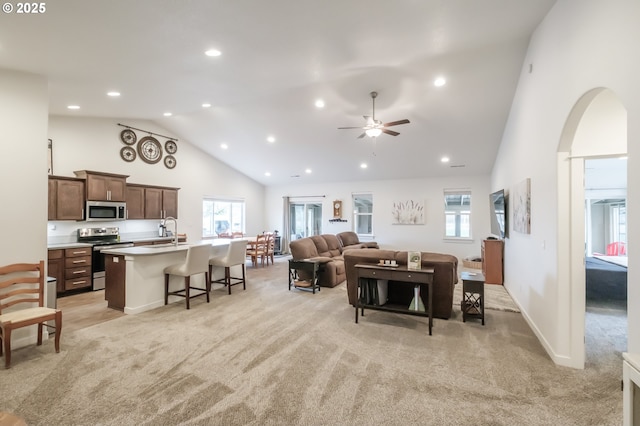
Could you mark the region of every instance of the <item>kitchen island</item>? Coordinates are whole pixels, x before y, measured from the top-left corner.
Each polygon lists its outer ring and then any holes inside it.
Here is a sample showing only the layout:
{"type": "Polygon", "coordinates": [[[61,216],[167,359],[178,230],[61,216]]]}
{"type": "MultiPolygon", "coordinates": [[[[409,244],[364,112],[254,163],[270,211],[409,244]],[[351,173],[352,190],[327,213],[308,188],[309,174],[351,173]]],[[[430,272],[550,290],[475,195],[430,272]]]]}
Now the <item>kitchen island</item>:
{"type": "MultiPolygon", "coordinates": [[[[105,297],[109,308],[121,310],[126,314],[136,314],[159,307],[164,305],[164,267],[185,261],[188,248],[193,245],[206,244],[211,244],[211,256],[225,254],[231,239],[216,239],[191,243],[167,244],[158,245],[108,249],[101,252],[105,255],[105,297]]],[[[182,277],[170,276],[170,290],[184,287],[184,281],[182,277]]],[[[204,273],[191,278],[193,284],[204,288],[204,273]]],[[[168,301],[172,303],[184,299],[172,296],[168,301]]]]}

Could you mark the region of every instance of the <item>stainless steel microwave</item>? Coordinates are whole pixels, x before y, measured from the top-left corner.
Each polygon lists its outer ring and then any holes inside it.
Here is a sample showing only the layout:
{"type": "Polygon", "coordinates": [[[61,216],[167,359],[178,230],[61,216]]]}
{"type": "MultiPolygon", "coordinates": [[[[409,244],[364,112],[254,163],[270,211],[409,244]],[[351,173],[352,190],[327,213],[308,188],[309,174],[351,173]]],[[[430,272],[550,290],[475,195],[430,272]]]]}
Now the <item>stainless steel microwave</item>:
{"type": "Polygon", "coordinates": [[[86,221],[120,221],[126,219],[126,202],[94,201],[86,201],[86,221]]]}

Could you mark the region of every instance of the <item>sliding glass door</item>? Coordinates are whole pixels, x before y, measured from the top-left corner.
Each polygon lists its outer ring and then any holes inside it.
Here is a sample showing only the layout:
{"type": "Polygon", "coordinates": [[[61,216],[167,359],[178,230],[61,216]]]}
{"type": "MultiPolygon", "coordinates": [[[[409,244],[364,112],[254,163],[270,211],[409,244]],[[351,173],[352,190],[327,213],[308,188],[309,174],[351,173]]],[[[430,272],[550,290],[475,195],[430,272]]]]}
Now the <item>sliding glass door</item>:
{"type": "Polygon", "coordinates": [[[289,205],[291,230],[290,228],[291,241],[298,239],[315,235],[320,235],[322,231],[321,227],[322,223],[322,202],[291,202],[289,205]]]}

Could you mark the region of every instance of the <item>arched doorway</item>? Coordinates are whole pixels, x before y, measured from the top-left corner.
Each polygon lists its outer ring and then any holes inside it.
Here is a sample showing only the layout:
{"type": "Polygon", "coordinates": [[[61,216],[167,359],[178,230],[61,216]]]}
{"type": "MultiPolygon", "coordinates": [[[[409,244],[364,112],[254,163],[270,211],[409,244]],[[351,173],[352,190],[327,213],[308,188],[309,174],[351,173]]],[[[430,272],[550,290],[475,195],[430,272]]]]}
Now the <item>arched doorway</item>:
{"type": "Polygon", "coordinates": [[[559,142],[557,167],[558,177],[558,255],[559,305],[567,308],[560,315],[560,320],[566,320],[570,325],[570,353],[566,364],[576,368],[585,368],[585,315],[586,311],[585,266],[585,159],[614,157],[627,155],[627,117],[626,110],[615,93],[605,88],[596,88],[586,93],[577,101],[567,119],[559,142]]]}

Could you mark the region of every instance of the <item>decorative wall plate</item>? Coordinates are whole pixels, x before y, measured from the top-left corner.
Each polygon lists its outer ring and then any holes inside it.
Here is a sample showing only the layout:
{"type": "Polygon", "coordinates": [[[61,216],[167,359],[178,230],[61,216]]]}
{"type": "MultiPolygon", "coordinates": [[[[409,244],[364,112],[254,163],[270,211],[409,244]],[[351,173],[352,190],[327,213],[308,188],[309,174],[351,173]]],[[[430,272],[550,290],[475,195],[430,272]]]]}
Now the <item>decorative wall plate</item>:
{"type": "Polygon", "coordinates": [[[176,166],[177,162],[174,156],[170,155],[166,155],[164,159],[164,163],[167,168],[172,169],[176,166]]]}
{"type": "Polygon", "coordinates": [[[132,145],[136,143],[137,139],[137,137],[134,131],[130,129],[124,129],[120,134],[121,141],[128,145],[132,145]]]}
{"type": "Polygon", "coordinates": [[[129,146],[125,146],[127,147],[123,147],[120,151],[120,155],[123,160],[129,162],[131,162],[135,160],[137,156],[135,149],[129,146]]]}
{"type": "Polygon", "coordinates": [[[141,139],[138,143],[137,149],[140,156],[142,160],[150,164],[158,163],[161,159],[163,153],[161,144],[154,138],[150,136],[148,136],[141,139]]]}
{"type": "Polygon", "coordinates": [[[172,140],[168,140],[165,144],[165,149],[168,154],[174,154],[176,153],[178,148],[176,142],[172,140]]]}

